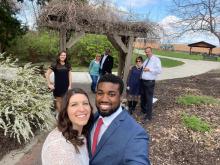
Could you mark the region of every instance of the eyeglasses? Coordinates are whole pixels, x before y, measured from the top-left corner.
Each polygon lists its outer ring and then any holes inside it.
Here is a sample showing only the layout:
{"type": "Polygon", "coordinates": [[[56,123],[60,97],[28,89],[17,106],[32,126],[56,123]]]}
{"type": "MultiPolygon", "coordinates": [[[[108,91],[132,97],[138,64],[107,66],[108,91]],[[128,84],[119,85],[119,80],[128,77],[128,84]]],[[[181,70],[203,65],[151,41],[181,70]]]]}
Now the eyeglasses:
{"type": "Polygon", "coordinates": [[[135,62],[142,62],[139,60],[137,61],[135,62]]]}

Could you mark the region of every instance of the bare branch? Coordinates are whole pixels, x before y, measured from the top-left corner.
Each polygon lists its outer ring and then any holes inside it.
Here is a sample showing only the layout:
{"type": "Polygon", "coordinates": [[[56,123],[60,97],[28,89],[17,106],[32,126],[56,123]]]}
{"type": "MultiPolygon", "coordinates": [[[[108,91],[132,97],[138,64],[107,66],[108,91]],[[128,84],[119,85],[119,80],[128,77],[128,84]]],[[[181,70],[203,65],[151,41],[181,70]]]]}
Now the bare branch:
{"type": "Polygon", "coordinates": [[[173,2],[174,6],[172,7],[171,12],[179,18],[179,21],[175,23],[182,26],[182,30],[178,33],[182,35],[187,32],[193,31],[194,32],[200,31],[203,32],[210,32],[215,35],[218,39],[220,45],[220,0],[173,0],[173,2]]]}

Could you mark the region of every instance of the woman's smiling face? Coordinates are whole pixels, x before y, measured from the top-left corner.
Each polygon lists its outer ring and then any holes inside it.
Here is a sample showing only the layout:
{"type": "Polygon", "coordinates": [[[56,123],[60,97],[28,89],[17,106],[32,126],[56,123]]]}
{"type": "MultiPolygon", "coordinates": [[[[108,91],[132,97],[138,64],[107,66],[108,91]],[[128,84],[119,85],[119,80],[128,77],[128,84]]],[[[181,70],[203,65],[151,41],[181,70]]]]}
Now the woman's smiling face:
{"type": "Polygon", "coordinates": [[[91,106],[90,106],[88,98],[83,94],[75,94],[70,98],[69,103],[67,109],[68,116],[73,125],[73,128],[79,131],[81,131],[84,125],[86,125],[90,117],[91,111],[91,106]]]}

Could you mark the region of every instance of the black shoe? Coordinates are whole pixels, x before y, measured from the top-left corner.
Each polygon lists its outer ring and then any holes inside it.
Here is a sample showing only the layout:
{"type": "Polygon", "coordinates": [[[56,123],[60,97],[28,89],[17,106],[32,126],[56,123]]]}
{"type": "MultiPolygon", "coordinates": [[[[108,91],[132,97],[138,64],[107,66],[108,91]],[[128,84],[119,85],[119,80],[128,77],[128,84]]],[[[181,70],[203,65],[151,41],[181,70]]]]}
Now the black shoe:
{"type": "Polygon", "coordinates": [[[133,109],[129,108],[129,112],[132,116],[133,113],[133,109]]]}
{"type": "Polygon", "coordinates": [[[151,116],[145,115],[144,118],[144,120],[149,120],[149,121],[153,118],[151,116]]]}
{"type": "Polygon", "coordinates": [[[145,114],[147,113],[142,110],[140,111],[144,114],[145,114]]]}

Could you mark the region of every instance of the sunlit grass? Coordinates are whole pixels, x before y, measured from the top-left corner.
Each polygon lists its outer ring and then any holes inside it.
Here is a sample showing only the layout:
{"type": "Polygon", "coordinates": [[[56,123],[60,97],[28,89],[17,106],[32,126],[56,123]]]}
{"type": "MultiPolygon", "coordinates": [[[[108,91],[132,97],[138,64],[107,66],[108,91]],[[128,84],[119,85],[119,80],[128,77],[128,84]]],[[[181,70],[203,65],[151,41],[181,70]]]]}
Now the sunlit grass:
{"type": "Polygon", "coordinates": [[[182,119],[184,126],[194,131],[204,132],[208,132],[212,129],[211,128],[210,124],[204,121],[200,118],[194,115],[191,116],[185,113],[182,114],[182,119]]]}
{"type": "Polygon", "coordinates": [[[177,103],[184,105],[196,105],[207,104],[205,105],[210,104],[220,104],[220,101],[214,98],[214,97],[209,96],[205,96],[189,95],[184,95],[186,96],[182,96],[177,99],[177,103]]]}
{"type": "MultiPolygon", "coordinates": [[[[181,65],[185,64],[184,63],[184,62],[176,60],[166,58],[158,57],[160,58],[162,67],[168,68],[175,67],[181,65]]],[[[146,55],[138,54],[135,53],[132,58],[132,64],[135,65],[135,58],[138,56],[142,56],[144,60],[146,59],[146,55]]]]}
{"type": "MultiPolygon", "coordinates": [[[[161,56],[171,57],[178,58],[186,59],[197,60],[204,60],[202,55],[200,54],[190,54],[187,52],[183,52],[171,51],[159,50],[155,49],[154,48],[153,53],[161,56]]],[[[143,54],[144,56],[144,50],[142,49],[135,49],[134,52],[139,54],[143,54]]],[[[220,62],[220,58],[219,56],[217,61],[220,62]]],[[[205,60],[209,61],[212,59],[207,59],[205,60]]]]}

